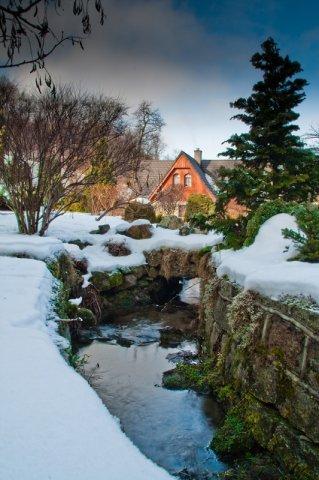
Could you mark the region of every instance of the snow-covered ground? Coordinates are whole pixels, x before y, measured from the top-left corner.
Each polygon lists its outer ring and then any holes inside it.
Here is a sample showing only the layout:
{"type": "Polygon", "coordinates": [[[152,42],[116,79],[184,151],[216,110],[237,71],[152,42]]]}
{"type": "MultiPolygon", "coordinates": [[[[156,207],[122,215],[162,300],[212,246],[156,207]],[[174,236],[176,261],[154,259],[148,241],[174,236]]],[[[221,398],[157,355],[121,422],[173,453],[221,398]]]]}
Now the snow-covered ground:
{"type": "Polygon", "coordinates": [[[213,253],[213,261],[218,266],[216,274],[220,277],[226,275],[231,280],[248,289],[256,291],[266,296],[277,299],[285,295],[312,297],[319,304],[319,264],[294,261],[288,261],[296,255],[296,251],[291,240],[283,238],[282,228],[291,228],[297,231],[297,226],[295,218],[287,214],[279,214],[267,220],[261,228],[252,245],[236,251],[230,250],[223,250],[213,253]]]}
{"type": "MultiPolygon", "coordinates": [[[[73,257],[80,259],[85,257],[88,261],[88,271],[111,271],[118,268],[138,266],[146,262],[143,252],[164,247],[179,248],[187,250],[198,249],[210,245],[215,245],[222,240],[222,236],[211,231],[208,235],[194,234],[186,236],[180,236],[177,230],[170,230],[157,227],[153,227],[153,235],[150,239],[140,240],[135,240],[126,236],[121,233],[131,225],[135,225],[142,222],[139,220],[130,224],[119,217],[105,216],[100,222],[96,222],[94,215],[76,213],[68,213],[56,219],[50,226],[46,236],[42,239],[36,236],[14,235],[17,231],[15,217],[10,212],[0,212],[0,254],[13,255],[23,253],[39,259],[51,256],[62,249],[66,249],[73,257]],[[132,253],[123,257],[115,257],[109,254],[105,246],[106,242],[125,243],[132,253]],[[107,234],[90,234],[89,232],[97,229],[101,224],[109,224],[111,228],[107,234]],[[72,242],[72,240],[78,240],[92,244],[82,250],[76,245],[61,242],[72,242]]],[[[146,219],[141,223],[147,223],[146,219]]]]}
{"type": "Polygon", "coordinates": [[[45,321],[49,313],[53,279],[44,262],[36,260],[0,257],[0,344],[0,381],[1,385],[0,414],[0,478],[4,480],[106,480],[167,480],[173,477],[145,457],[122,432],[117,421],[108,411],[86,381],[67,364],[61,355],[52,337],[52,320],[47,326],[45,321]]]}
{"type": "MultiPolygon", "coordinates": [[[[0,478],[7,480],[126,480],[165,480],[172,477],[141,454],[121,430],[117,420],[111,415],[85,380],[68,365],[61,355],[58,346],[65,341],[58,336],[50,307],[55,282],[44,261],[67,249],[75,258],[87,258],[90,270],[109,270],[146,263],[143,252],[162,247],[182,248],[188,250],[217,244],[222,240],[218,234],[181,236],[175,231],[152,227],[154,236],[147,240],[134,240],[122,234],[129,225],[117,217],[107,217],[97,223],[94,216],[86,214],[67,214],[53,221],[46,237],[18,235],[15,219],[11,213],[0,212],[0,382],[1,386],[0,407],[0,478]],[[110,242],[125,242],[132,253],[125,257],[114,257],[107,252],[104,244],[110,242]],[[112,227],[106,235],[90,234],[98,225],[107,223],[112,227]],[[86,241],[92,244],[82,250],[68,242],[74,240],[86,241]],[[15,258],[22,255],[36,258],[15,258]]],[[[281,228],[296,228],[295,218],[282,213],[270,219],[261,228],[252,246],[237,251],[225,250],[212,254],[219,276],[225,275],[245,288],[254,290],[276,299],[284,294],[310,296],[319,303],[319,265],[288,260],[295,254],[292,242],[283,238],[281,228]]],[[[181,296],[186,301],[197,301],[199,285],[197,278],[185,283],[181,296]]]]}
{"type": "Polygon", "coordinates": [[[130,226],[117,217],[108,217],[97,223],[94,216],[83,214],[67,214],[53,221],[46,237],[18,235],[14,216],[10,213],[0,211],[0,381],[1,385],[0,416],[1,433],[0,438],[0,478],[7,480],[106,480],[168,480],[171,476],[144,456],[122,432],[117,420],[111,415],[88,383],[69,366],[61,355],[57,345],[66,342],[56,333],[56,323],[50,317],[54,279],[43,261],[54,257],[65,249],[78,258],[87,258],[91,270],[112,270],[120,266],[138,265],[145,262],[144,251],[165,246],[188,249],[197,248],[215,244],[221,239],[220,235],[195,235],[180,237],[177,232],[153,227],[153,237],[148,240],[133,240],[118,232],[130,226]],[[112,257],[104,247],[107,241],[126,243],[132,253],[126,257],[112,257]],[[111,230],[105,235],[90,234],[98,225],[109,223],[111,230]],[[81,250],[75,245],[66,243],[72,240],[88,241],[93,245],[81,250]],[[16,256],[30,256],[36,259],[16,258],[16,256]]]}

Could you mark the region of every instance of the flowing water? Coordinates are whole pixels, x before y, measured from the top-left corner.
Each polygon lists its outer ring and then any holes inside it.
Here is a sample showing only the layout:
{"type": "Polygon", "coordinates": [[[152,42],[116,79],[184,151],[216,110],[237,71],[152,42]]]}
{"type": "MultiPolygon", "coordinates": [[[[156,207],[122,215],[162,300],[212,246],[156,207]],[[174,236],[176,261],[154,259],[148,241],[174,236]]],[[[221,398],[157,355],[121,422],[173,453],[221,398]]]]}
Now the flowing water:
{"type": "Polygon", "coordinates": [[[171,313],[164,313],[153,308],[148,308],[121,318],[114,323],[101,326],[101,338],[82,348],[79,353],[88,355],[87,372],[95,372],[92,376],[93,386],[111,413],[119,418],[123,430],[145,455],[170,472],[184,479],[214,479],[216,473],[224,470],[225,466],[208,447],[216,426],[222,420],[222,413],[219,406],[211,397],[186,390],[168,390],[161,387],[163,372],[173,368],[177,357],[186,351],[192,353],[196,352],[196,342],[186,338],[191,330],[195,314],[186,309],[171,313]]]}

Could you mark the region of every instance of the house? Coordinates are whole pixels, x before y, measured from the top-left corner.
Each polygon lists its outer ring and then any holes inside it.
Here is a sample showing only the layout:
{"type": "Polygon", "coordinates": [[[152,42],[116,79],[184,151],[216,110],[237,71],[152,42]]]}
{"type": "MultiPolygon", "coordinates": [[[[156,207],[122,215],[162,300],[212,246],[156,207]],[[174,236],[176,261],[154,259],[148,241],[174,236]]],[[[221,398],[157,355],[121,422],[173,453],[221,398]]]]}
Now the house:
{"type": "MultiPolygon", "coordinates": [[[[206,195],[215,201],[217,192],[216,183],[220,167],[234,168],[236,161],[232,160],[207,160],[202,158],[202,150],[196,149],[193,157],[183,151],[182,150],[174,161],[162,160],[151,161],[144,172],[144,183],[149,200],[153,203],[161,202],[166,196],[171,202],[175,201],[176,205],[176,213],[180,216],[184,215],[187,200],[190,195],[195,193],[206,195]]],[[[238,208],[234,202],[229,207],[229,213],[233,215],[237,216],[238,212],[238,208]]]]}

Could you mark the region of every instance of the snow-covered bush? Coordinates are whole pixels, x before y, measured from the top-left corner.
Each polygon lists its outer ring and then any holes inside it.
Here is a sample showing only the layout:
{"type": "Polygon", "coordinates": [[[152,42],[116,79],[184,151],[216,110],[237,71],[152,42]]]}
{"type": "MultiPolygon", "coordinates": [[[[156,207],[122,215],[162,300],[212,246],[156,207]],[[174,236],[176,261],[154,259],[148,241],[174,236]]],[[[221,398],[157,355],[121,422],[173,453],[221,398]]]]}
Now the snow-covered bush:
{"type": "Polygon", "coordinates": [[[279,199],[270,202],[266,202],[257,208],[255,212],[248,221],[246,229],[246,238],[244,244],[245,246],[249,246],[253,243],[258,232],[261,226],[270,218],[278,214],[283,213],[293,214],[295,207],[296,209],[297,204],[293,202],[285,202],[279,199]]]}

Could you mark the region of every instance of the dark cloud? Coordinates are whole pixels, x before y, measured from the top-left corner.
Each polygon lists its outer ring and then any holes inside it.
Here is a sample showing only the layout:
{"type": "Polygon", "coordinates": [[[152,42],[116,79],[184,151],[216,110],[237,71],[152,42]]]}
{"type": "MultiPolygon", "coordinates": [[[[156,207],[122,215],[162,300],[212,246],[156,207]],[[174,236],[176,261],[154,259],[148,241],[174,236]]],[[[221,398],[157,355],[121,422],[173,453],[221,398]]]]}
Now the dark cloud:
{"type": "MultiPolygon", "coordinates": [[[[122,97],[134,108],[141,99],[150,99],[159,107],[166,121],[165,140],[169,153],[182,148],[190,152],[197,146],[202,147],[206,157],[212,157],[222,150],[221,142],[236,130],[242,131],[242,126],[228,120],[232,113],[229,108],[229,102],[239,96],[248,94],[257,74],[250,69],[248,60],[262,39],[268,35],[276,33],[276,19],[283,13],[274,0],[269,2],[238,0],[215,1],[133,0],[111,0],[103,2],[108,16],[104,27],[95,26],[92,35],[85,43],[85,52],[69,47],[61,50],[47,63],[56,81],[75,82],[84,88],[122,97]]],[[[317,29],[307,35],[303,32],[304,42],[313,45],[317,40],[317,29]]],[[[60,20],[69,29],[75,25],[74,18],[67,13],[60,20]]],[[[19,76],[21,81],[31,82],[25,73],[20,71],[19,76]]],[[[310,121],[312,108],[308,109],[306,118],[310,121]]],[[[287,33],[283,33],[284,43],[288,44],[287,33]]]]}

